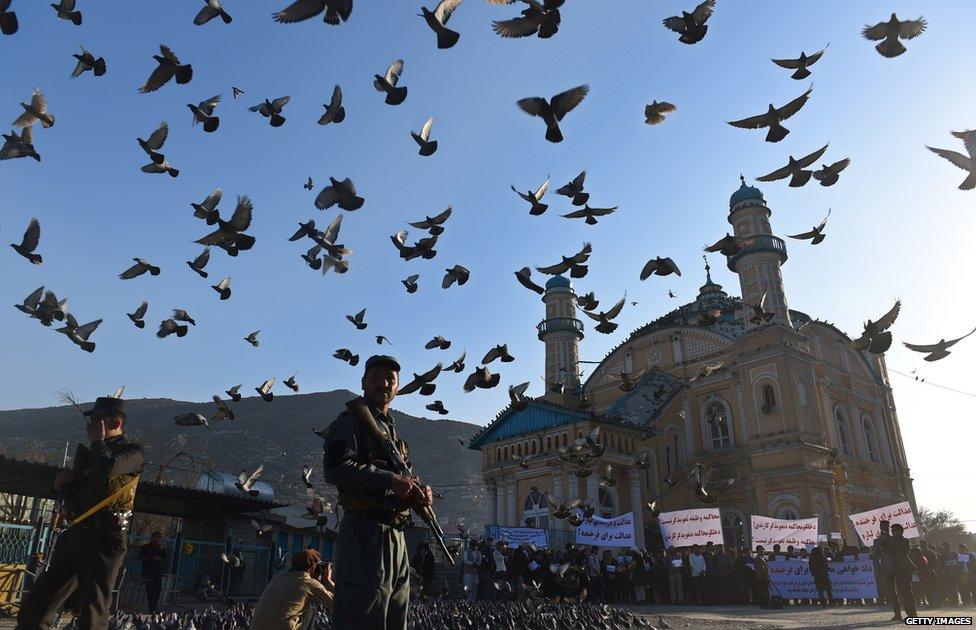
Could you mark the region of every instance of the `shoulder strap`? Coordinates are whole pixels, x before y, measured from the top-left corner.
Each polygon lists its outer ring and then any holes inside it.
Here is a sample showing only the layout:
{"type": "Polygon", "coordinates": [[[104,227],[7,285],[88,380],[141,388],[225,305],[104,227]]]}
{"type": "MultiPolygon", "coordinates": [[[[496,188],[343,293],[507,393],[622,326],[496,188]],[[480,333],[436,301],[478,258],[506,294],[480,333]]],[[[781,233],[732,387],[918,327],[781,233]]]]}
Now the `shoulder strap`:
{"type": "Polygon", "coordinates": [[[72,525],[76,525],[85,520],[95,513],[109,504],[113,501],[129,491],[135,492],[135,488],[139,480],[138,474],[121,487],[90,508],[78,517],[73,520],[72,525]]]}

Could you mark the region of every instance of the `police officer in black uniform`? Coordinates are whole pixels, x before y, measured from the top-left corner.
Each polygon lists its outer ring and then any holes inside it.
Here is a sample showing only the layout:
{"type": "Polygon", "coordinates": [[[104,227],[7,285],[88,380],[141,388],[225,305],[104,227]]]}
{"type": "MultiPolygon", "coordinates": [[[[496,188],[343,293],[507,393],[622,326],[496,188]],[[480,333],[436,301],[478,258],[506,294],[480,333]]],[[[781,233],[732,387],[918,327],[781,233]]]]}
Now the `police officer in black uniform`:
{"type": "MultiPolygon", "coordinates": [[[[368,431],[354,414],[346,410],[326,429],[323,460],[325,481],[338,487],[343,516],[338,527],[338,543],[335,548],[335,588],[333,618],[335,630],[406,630],[409,595],[409,562],[403,531],[411,525],[410,506],[430,506],[433,492],[410,477],[392,472],[387,454],[376,437],[368,431]]],[[[389,407],[398,389],[400,365],[391,355],[375,355],[366,360],[362,379],[363,397],[375,422],[395,443],[403,458],[409,462],[409,451],[405,443],[397,438],[395,421],[389,407]]]]}
{"type": "Polygon", "coordinates": [[[49,566],[38,578],[22,602],[16,630],[49,630],[58,609],[73,592],[79,614],[76,627],[80,630],[102,630],[106,628],[114,586],[127,549],[127,534],[138,478],[144,467],[142,447],[122,434],[126,415],[124,400],[100,396],[91,410],[85,412],[90,447],[79,446],[72,470],[61,471],[55,478],[54,489],[62,493],[68,517],[74,523],[57,538],[49,566]],[[80,518],[110,496],[110,501],[85,518],[80,518]]]}

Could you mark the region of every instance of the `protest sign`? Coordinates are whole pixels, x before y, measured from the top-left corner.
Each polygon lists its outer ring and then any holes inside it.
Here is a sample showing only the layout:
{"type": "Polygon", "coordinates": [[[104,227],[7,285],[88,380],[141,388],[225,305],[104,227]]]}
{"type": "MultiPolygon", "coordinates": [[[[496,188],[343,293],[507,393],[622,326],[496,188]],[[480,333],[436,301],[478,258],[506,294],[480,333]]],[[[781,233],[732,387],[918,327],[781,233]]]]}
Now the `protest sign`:
{"type": "Polygon", "coordinates": [[[912,509],[908,501],[850,515],[851,520],[863,544],[870,547],[879,534],[879,523],[883,520],[889,521],[891,525],[900,524],[904,527],[904,538],[918,538],[920,535],[912,509]]]}
{"type": "MultiPolygon", "coordinates": [[[[828,562],[828,574],[834,599],[844,598],[853,599],[878,597],[877,585],[872,561],[868,559],[836,562],[828,562]]],[[[819,597],[813,577],[809,571],[809,562],[805,560],[793,559],[768,561],[770,584],[770,594],[780,595],[786,599],[815,599],[819,597]]]]}
{"type": "Polygon", "coordinates": [[[773,545],[778,544],[784,549],[791,545],[798,548],[807,545],[817,545],[818,521],[817,517],[791,520],[751,515],[752,547],[762,546],[767,550],[772,549],[773,545]]]}
{"type": "Polygon", "coordinates": [[[608,547],[612,546],[623,547],[632,547],[635,543],[635,539],[633,519],[633,512],[609,519],[598,517],[585,518],[576,531],[576,543],[582,545],[592,545],[608,547]]]}
{"type": "Polygon", "coordinates": [[[487,525],[485,528],[485,537],[490,538],[496,541],[501,540],[506,541],[509,546],[516,547],[524,543],[531,543],[541,547],[548,547],[548,535],[547,530],[543,529],[529,528],[507,527],[492,525],[487,525]]]}
{"type": "Polygon", "coordinates": [[[723,543],[720,513],[718,508],[700,508],[694,509],[661,513],[658,520],[666,548],[699,545],[704,545],[709,542],[719,544],[723,543]]]}

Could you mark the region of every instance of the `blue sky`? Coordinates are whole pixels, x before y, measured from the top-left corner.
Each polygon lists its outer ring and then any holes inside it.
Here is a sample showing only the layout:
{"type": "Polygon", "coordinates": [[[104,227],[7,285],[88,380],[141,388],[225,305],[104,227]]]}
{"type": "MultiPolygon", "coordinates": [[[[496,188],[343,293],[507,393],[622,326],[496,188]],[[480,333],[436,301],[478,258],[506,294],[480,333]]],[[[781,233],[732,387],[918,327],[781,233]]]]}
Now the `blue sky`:
{"type": "MultiPolygon", "coordinates": [[[[532,380],[531,394],[541,393],[544,348],[534,335],[543,305],[511,277],[522,266],[546,265],[592,241],[591,271],[576,287],[612,304],[624,291],[640,305],[624,309],[616,335],[588,333],[580,348],[583,359],[599,359],[631,330],[675,307],[666,290],[691,301],[703,279],[700,247],[728,232],[727,201],[742,171],[750,180],[830,141],[825,160],[854,159],[836,186],[789,189],[784,182],[762,184],[778,234],[806,231],[832,207],[827,240],[815,248],[793,241],[783,274],[790,306],[854,332],[900,297],[904,303],[895,338],[926,344],[973,328],[972,251],[975,194],[955,190],[966,174],[924,149],[926,144],[961,150],[948,131],[976,127],[971,105],[976,95],[965,59],[976,7],[965,2],[818,3],[816,12],[803,3],[720,0],[703,43],[686,47],[659,22],[692,2],[567,2],[559,33],[552,39],[501,40],[491,32],[490,21],[516,15],[517,9],[466,0],[449,24],[463,35],[455,49],[439,51],[415,4],[357,2],[350,22],[331,28],[318,19],[294,25],[276,25],[269,15],[282,4],[226,1],[234,23],[191,24],[201,3],[133,4],[124,10],[82,0],[83,27],[57,20],[49,7],[15,0],[21,32],[0,38],[1,113],[12,121],[35,86],[44,90],[57,125],[34,133],[43,163],[17,159],[0,164],[2,242],[17,241],[32,215],[41,220],[43,265],[36,269],[4,246],[0,290],[12,305],[42,284],[67,298],[79,321],[104,318],[91,356],[9,307],[0,310],[4,352],[0,396],[3,409],[50,405],[63,386],[88,399],[126,384],[128,396],[201,400],[238,382],[248,391],[267,377],[297,375],[304,391],[357,387],[360,371],[330,357],[341,346],[365,356],[375,351],[374,334],[388,335],[406,371],[422,371],[467,349],[470,368],[493,344],[506,342],[518,360],[503,370],[503,385],[532,380]],[[327,223],[337,212],[316,210],[313,198],[329,176],[352,177],[367,203],[345,217],[340,240],[355,250],[348,275],[321,277],[298,258],[307,247],[286,241],[301,219],[327,223]],[[191,242],[207,232],[189,208],[219,185],[228,213],[238,193],[253,199],[255,248],[234,260],[215,250],[205,282],[184,266],[201,248],[191,242]],[[557,216],[569,210],[568,200],[549,193],[550,212],[533,218],[508,186],[535,188],[551,174],[555,188],[585,168],[593,205],[618,205],[621,210],[592,227],[557,216]],[[542,124],[514,107],[519,97],[551,95],[586,82],[591,94],[563,121],[564,143],[548,144],[542,124]],[[432,261],[398,259],[388,236],[450,205],[456,209],[432,261]],[[883,59],[859,33],[864,25],[886,19],[893,9],[904,19],[924,13],[930,28],[897,59],[883,59]],[[731,128],[725,122],[761,112],[801,94],[812,82],[814,91],[808,105],[785,125],[793,132],[779,144],[763,143],[763,132],[731,128]],[[194,67],[193,82],[145,95],[136,92],[154,67],[160,42],[194,67]],[[181,172],[178,179],[138,171],[147,160],[136,143],[164,119],[172,130],[163,152],[181,172]],[[388,107],[370,82],[398,57],[405,60],[406,103],[388,107]],[[816,50],[831,45],[809,79],[796,81],[768,60],[816,50]],[[199,322],[186,338],[157,340],[152,331],[174,306],[187,309],[199,322]],[[187,105],[221,92],[220,127],[213,135],[193,126],[187,105]],[[107,60],[106,76],[69,79],[79,43],[107,60]],[[287,94],[286,125],[275,130],[245,106],[287,94]],[[640,266],[655,255],[672,256],[685,275],[638,282],[640,266]],[[340,125],[315,125],[335,83],[343,87],[348,118],[340,125]],[[439,151],[423,159],[409,134],[432,115],[439,151]],[[679,109],[657,128],[643,125],[642,106],[654,99],[671,101],[679,109]],[[137,255],[163,267],[159,278],[116,279],[137,255]],[[472,269],[469,284],[444,291],[439,286],[444,269],[456,263],[472,269]],[[124,316],[143,300],[150,302],[146,331],[136,330],[124,316]],[[222,303],[208,285],[230,274],[234,296],[222,303]],[[423,350],[423,343],[437,333],[455,342],[446,352],[423,350]],[[343,317],[365,307],[369,328],[358,333],[343,317]],[[421,291],[408,296],[398,280],[420,272],[421,291]],[[258,350],[241,339],[255,328],[263,330],[258,350]],[[314,193],[301,188],[309,174],[317,181],[314,193]],[[231,84],[247,92],[235,102],[231,84]]],[[[920,504],[953,509],[976,530],[969,461],[976,441],[971,398],[891,375],[920,504]]],[[[916,367],[929,381],[971,392],[976,338],[960,343],[950,357],[931,366],[898,346],[888,353],[889,367],[907,373],[916,367]]],[[[484,424],[506,403],[505,387],[465,395],[461,376],[446,374],[437,391],[453,418],[484,424]]],[[[738,281],[717,257],[712,262],[715,280],[737,295],[738,281]]],[[[421,414],[426,400],[412,395],[396,402],[405,411],[421,414]]]]}

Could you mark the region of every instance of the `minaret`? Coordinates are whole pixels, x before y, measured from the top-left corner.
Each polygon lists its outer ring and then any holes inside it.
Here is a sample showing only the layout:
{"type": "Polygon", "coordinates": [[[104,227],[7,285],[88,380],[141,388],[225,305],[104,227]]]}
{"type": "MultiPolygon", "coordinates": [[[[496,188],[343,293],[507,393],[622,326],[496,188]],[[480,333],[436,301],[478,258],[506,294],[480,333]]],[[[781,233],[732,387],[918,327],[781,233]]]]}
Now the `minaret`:
{"type": "MultiPolygon", "coordinates": [[[[780,268],[787,259],[787,251],[784,241],[773,234],[769,220],[772,211],[766,206],[761,190],[746,185],[744,176],[740,175],[741,187],[731,195],[728,220],[734,229],[733,235],[740,237],[755,237],[755,242],[727,259],[728,268],[739,275],[741,290],[741,297],[746,304],[758,304],[764,292],[766,293],[766,309],[774,314],[773,322],[788,326],[792,326],[780,268]]],[[[752,311],[746,306],[746,326],[753,329],[756,325],[747,321],[752,311]]]]}
{"type": "Polygon", "coordinates": [[[537,325],[538,338],[545,343],[545,377],[547,384],[546,397],[561,400],[560,396],[549,391],[548,385],[563,382],[568,393],[580,387],[578,342],[584,338],[582,322],[576,318],[576,296],[569,278],[557,275],[547,281],[542,299],[546,306],[545,319],[537,325]]]}

